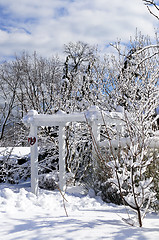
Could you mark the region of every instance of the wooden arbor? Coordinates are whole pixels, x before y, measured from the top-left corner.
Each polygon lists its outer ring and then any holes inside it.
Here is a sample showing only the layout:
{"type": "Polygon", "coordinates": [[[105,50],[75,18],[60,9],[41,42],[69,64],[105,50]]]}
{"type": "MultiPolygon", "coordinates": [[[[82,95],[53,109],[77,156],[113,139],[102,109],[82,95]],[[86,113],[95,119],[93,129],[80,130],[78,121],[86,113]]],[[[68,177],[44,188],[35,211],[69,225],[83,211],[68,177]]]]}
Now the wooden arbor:
{"type": "MultiPolygon", "coordinates": [[[[43,114],[39,114],[34,110],[30,110],[26,116],[23,119],[24,124],[30,127],[30,134],[28,139],[30,144],[31,160],[31,190],[34,194],[38,195],[38,143],[37,126],[59,126],[59,187],[63,192],[66,186],[65,171],[65,126],[70,122],[84,122],[88,123],[91,127],[94,140],[99,146],[108,146],[110,142],[106,141],[100,142],[100,127],[103,123],[103,117],[106,124],[114,124],[121,129],[124,125],[124,116],[123,112],[103,112],[102,115],[97,106],[92,106],[87,111],[79,113],[75,113],[67,114],[64,112],[60,111],[53,115],[43,114]]],[[[151,138],[150,142],[149,147],[153,148],[155,147],[159,148],[159,141],[156,141],[156,138],[151,138]]],[[[130,140],[127,136],[127,138],[120,139],[120,143],[122,143],[122,146],[129,144],[130,140]]],[[[112,139],[111,143],[113,147],[117,147],[119,143],[118,140],[112,139]]],[[[95,152],[94,145],[92,145],[92,151],[95,152]]]]}

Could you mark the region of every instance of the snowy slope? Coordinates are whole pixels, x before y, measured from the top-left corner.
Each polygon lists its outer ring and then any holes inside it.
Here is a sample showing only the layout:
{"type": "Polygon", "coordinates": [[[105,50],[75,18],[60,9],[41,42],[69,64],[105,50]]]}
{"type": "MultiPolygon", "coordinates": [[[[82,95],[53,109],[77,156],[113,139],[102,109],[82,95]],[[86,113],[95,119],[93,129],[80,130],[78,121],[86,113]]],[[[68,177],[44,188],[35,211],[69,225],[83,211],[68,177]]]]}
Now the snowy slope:
{"type": "Polygon", "coordinates": [[[0,239],[7,240],[31,240],[45,240],[58,239],[77,240],[86,239],[97,240],[101,239],[114,240],[122,240],[126,239],[131,240],[157,240],[159,236],[159,215],[152,213],[147,215],[143,223],[143,228],[132,227],[123,222],[121,218],[127,218],[125,207],[121,206],[116,206],[112,204],[106,204],[98,197],[94,197],[92,193],[86,195],[80,194],[67,193],[65,196],[67,200],[66,206],[68,214],[67,218],[65,212],[63,205],[63,199],[61,195],[58,191],[52,191],[40,190],[39,196],[37,197],[31,193],[29,185],[12,185],[0,184],[0,239]]]}

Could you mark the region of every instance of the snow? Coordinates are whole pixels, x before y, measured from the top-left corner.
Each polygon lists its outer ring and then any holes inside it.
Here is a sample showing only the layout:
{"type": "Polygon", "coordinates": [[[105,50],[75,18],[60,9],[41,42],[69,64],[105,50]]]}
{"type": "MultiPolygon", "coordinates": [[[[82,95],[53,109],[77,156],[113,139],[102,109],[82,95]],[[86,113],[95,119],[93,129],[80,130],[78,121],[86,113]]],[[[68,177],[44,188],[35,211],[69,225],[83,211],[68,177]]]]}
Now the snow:
{"type": "Polygon", "coordinates": [[[119,112],[124,113],[124,107],[123,107],[119,105],[117,106],[116,107],[116,112],[119,112]]]}
{"type": "Polygon", "coordinates": [[[61,195],[58,191],[54,191],[40,190],[38,198],[30,192],[29,182],[28,184],[18,185],[0,184],[0,223],[1,221],[0,233],[1,239],[8,240],[28,239],[36,240],[67,239],[74,240],[87,239],[96,240],[100,239],[119,240],[127,239],[132,240],[138,239],[145,240],[157,240],[159,232],[159,215],[152,213],[147,215],[143,223],[143,228],[133,227],[127,224],[128,220],[126,221],[128,217],[124,206],[118,206],[111,204],[104,203],[99,197],[95,197],[90,190],[88,194],[77,188],[80,192],[69,189],[69,193],[64,194],[67,201],[65,203],[68,216],[66,216],[63,204],[63,199],[61,195]]]}
{"type": "Polygon", "coordinates": [[[11,148],[13,147],[6,147],[8,148],[4,147],[0,147],[0,155],[4,156],[8,154],[9,153],[11,153],[11,156],[23,157],[29,154],[30,152],[30,147],[17,147],[11,148]]]}

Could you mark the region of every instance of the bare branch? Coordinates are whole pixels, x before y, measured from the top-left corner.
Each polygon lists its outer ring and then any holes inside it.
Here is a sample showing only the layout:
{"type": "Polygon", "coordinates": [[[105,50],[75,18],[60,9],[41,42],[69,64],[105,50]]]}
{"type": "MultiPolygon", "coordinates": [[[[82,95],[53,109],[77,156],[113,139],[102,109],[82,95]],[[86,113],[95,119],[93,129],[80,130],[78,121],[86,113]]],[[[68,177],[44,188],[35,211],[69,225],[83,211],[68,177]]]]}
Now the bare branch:
{"type": "Polygon", "coordinates": [[[147,8],[151,15],[152,15],[159,20],[159,16],[158,15],[154,13],[155,12],[151,10],[151,7],[154,7],[155,9],[155,10],[159,11],[159,6],[156,4],[158,3],[156,3],[152,0],[143,0],[143,1],[147,7],[147,8]]]}

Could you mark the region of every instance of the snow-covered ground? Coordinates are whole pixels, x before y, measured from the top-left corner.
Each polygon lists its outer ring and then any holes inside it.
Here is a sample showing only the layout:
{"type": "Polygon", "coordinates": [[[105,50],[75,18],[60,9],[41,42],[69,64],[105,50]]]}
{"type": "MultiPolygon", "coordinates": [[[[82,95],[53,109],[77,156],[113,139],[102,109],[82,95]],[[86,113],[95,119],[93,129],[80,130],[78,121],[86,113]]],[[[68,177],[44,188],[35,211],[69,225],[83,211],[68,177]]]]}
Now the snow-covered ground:
{"type": "MultiPolygon", "coordinates": [[[[64,198],[66,198],[65,205],[68,214],[67,218],[63,202],[63,198],[59,191],[48,191],[40,189],[38,197],[31,193],[30,183],[29,181],[18,185],[0,184],[0,240],[50,240],[54,239],[77,240],[85,239],[96,240],[102,239],[111,240],[159,240],[159,214],[149,213],[144,220],[142,228],[129,226],[121,219],[123,218],[128,219],[127,211],[124,206],[118,206],[111,204],[104,203],[101,198],[95,196],[93,190],[88,192],[84,189],[78,186],[68,188],[64,198]]],[[[24,156],[29,154],[29,148],[15,148],[12,154],[13,160],[15,156],[24,156]]],[[[4,149],[0,149],[2,154],[5,156],[4,149]]],[[[11,149],[7,149],[8,152],[11,149]]]]}
{"type": "Polygon", "coordinates": [[[125,207],[104,203],[99,197],[95,197],[92,192],[85,194],[82,192],[78,193],[77,189],[73,190],[74,193],[66,193],[65,196],[68,202],[65,203],[68,214],[68,218],[66,215],[63,204],[63,199],[61,195],[58,191],[52,191],[40,190],[38,198],[30,192],[29,182],[28,184],[21,185],[16,185],[0,184],[0,239],[5,240],[23,240],[21,239],[30,240],[28,239],[37,240],[61,239],[74,240],[88,239],[95,240],[103,239],[114,240],[122,240],[126,239],[131,240],[157,240],[159,236],[159,215],[152,213],[147,215],[143,223],[143,228],[133,227],[128,225],[122,221],[122,218],[127,218],[125,207]]]}

